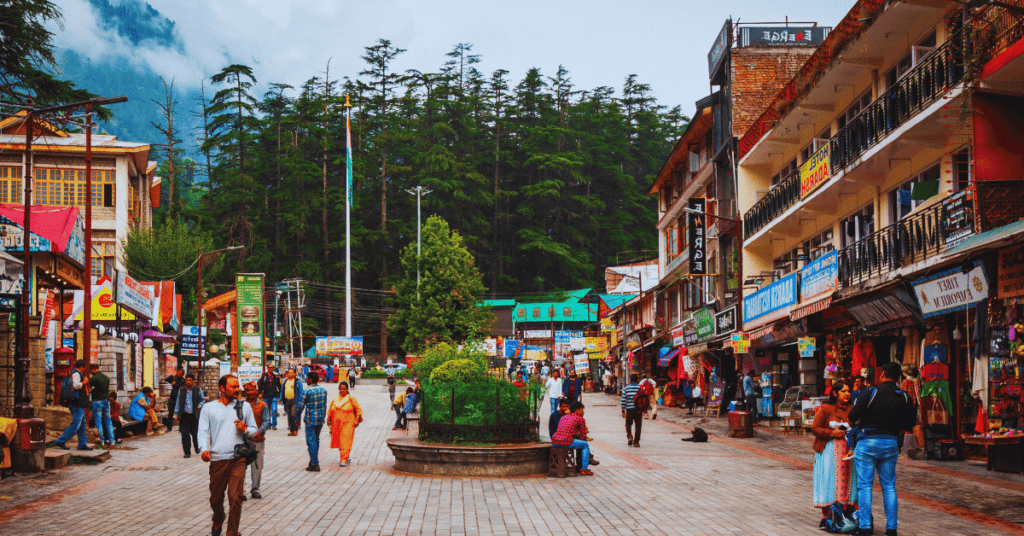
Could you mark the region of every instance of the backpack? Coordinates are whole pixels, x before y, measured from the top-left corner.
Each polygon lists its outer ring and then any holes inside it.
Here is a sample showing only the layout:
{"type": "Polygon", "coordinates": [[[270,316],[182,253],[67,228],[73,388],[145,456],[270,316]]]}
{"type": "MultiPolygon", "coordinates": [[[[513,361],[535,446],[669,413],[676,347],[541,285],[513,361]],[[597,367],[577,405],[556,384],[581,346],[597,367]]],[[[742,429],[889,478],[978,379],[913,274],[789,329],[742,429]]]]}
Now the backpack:
{"type": "Polygon", "coordinates": [[[856,527],[856,523],[851,519],[846,516],[843,510],[843,506],[838,501],[829,506],[829,511],[826,517],[826,531],[830,533],[838,533],[847,534],[853,531],[856,527]]]}
{"type": "Polygon", "coordinates": [[[651,406],[649,396],[648,394],[644,394],[643,390],[639,390],[635,396],[634,399],[635,410],[639,412],[645,412],[649,410],[651,406]]]}
{"type": "Polygon", "coordinates": [[[80,394],[73,387],[73,376],[74,372],[68,375],[62,381],[60,404],[65,407],[69,407],[77,403],[80,394]]]}

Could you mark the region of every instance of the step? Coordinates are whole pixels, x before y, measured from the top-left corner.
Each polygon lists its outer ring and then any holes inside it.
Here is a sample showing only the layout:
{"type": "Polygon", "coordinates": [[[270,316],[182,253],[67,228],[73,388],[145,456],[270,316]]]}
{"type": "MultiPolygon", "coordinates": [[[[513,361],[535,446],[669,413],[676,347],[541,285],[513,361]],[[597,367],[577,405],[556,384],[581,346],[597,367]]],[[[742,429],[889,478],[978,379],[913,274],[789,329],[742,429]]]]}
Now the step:
{"type": "Polygon", "coordinates": [[[91,451],[82,451],[75,449],[66,452],[73,458],[78,458],[80,463],[101,463],[107,460],[111,457],[111,451],[97,448],[91,451]]]}
{"type": "Polygon", "coordinates": [[[65,451],[61,449],[47,449],[44,454],[45,464],[44,466],[46,470],[51,470],[60,469],[67,466],[69,464],[71,455],[69,451],[65,451]]]}

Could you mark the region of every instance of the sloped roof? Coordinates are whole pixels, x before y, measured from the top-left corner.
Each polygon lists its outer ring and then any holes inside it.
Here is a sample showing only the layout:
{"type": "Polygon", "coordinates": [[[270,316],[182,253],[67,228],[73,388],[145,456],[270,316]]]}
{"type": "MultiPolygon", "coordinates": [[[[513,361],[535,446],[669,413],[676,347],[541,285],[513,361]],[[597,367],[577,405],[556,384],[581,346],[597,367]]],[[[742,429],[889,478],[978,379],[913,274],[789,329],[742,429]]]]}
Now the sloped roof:
{"type": "Polygon", "coordinates": [[[516,301],[513,299],[494,299],[492,300],[481,300],[478,304],[482,306],[496,308],[513,307],[516,305],[516,301]]]}
{"type": "Polygon", "coordinates": [[[608,309],[614,309],[633,298],[638,296],[638,294],[603,294],[598,296],[605,305],[606,305],[608,309]]]}

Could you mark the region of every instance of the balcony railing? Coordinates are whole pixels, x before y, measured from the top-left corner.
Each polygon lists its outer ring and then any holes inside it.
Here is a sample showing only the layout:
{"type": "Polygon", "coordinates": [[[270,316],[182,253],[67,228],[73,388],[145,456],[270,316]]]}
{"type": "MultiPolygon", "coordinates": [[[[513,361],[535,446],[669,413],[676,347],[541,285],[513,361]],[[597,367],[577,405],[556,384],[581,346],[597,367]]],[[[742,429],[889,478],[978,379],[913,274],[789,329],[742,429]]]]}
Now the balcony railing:
{"type": "Polygon", "coordinates": [[[941,96],[965,76],[964,43],[957,33],[930,54],[887,91],[856,116],[830,140],[830,167],[833,174],[844,168],[941,96]]]}
{"type": "Polygon", "coordinates": [[[744,237],[748,238],[772,221],[799,200],[801,191],[799,171],[797,170],[774,187],[751,208],[743,215],[744,237]]]}
{"type": "Polygon", "coordinates": [[[897,269],[932,257],[945,250],[947,229],[943,224],[943,206],[939,204],[873,233],[851,245],[839,251],[838,264],[840,285],[844,287],[886,274],[897,269]]]}
{"type": "MultiPolygon", "coordinates": [[[[1002,6],[988,5],[977,12],[976,17],[981,33],[981,38],[979,54],[983,61],[987,61],[1024,37],[1024,17],[1002,6]]],[[[1024,0],[1002,0],[1007,4],[1024,9],[1024,0]]]]}

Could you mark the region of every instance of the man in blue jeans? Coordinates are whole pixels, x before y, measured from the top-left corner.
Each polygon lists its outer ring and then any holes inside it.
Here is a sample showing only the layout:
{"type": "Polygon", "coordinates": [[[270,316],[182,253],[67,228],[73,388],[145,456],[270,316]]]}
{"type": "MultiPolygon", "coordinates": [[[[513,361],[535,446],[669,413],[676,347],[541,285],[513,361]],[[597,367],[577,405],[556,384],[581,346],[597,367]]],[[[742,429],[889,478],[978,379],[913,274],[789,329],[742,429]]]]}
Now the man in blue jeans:
{"type": "Polygon", "coordinates": [[[259,394],[270,409],[270,429],[277,430],[278,405],[278,400],[282,387],[281,379],[275,372],[275,365],[268,363],[266,366],[266,370],[261,376],[257,383],[257,389],[259,394]]]}
{"type": "Polygon", "coordinates": [[[851,534],[860,535],[873,535],[872,514],[872,491],[874,476],[877,471],[883,496],[883,502],[886,519],[886,536],[897,536],[898,506],[895,482],[896,477],[895,468],[900,449],[898,441],[904,431],[912,431],[916,418],[915,408],[909,396],[897,387],[896,382],[900,380],[901,369],[899,363],[889,362],[881,367],[878,387],[863,394],[849,413],[850,421],[861,427],[863,435],[856,445],[854,452],[854,460],[858,481],[858,498],[857,529],[851,534]]]}
{"type": "Polygon", "coordinates": [[[87,446],[87,425],[85,417],[85,410],[91,408],[91,404],[86,377],[86,365],[84,360],[79,359],[75,363],[71,382],[74,393],[69,396],[62,393],[61,397],[70,399],[69,408],[71,412],[72,420],[69,426],[55,442],[56,447],[66,450],[70,450],[65,443],[77,434],[78,438],[78,450],[90,451],[94,448],[87,446]]]}
{"type": "Polygon", "coordinates": [[[102,373],[97,363],[91,363],[89,380],[92,410],[95,423],[102,444],[106,447],[113,447],[116,439],[110,413],[109,394],[109,377],[102,373]]]}
{"type": "Polygon", "coordinates": [[[590,454],[589,441],[593,439],[589,437],[585,419],[583,418],[585,411],[581,401],[573,401],[569,407],[569,413],[560,418],[557,429],[551,438],[552,444],[559,447],[571,449],[581,449],[580,475],[589,476],[594,474],[589,470],[590,460],[590,454]]]}
{"type": "Polygon", "coordinates": [[[318,456],[320,441],[319,436],[325,421],[326,412],[327,392],[323,387],[318,385],[319,381],[319,374],[315,371],[310,371],[307,375],[307,386],[302,392],[302,397],[298,403],[297,412],[300,416],[305,409],[306,440],[310,461],[306,471],[320,472],[318,456]]]}

